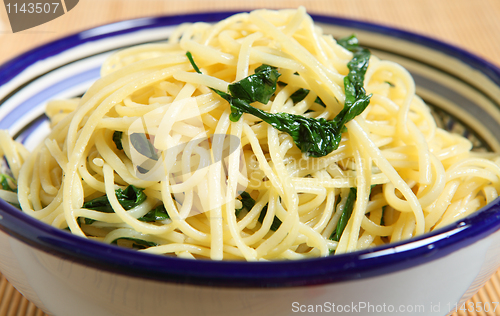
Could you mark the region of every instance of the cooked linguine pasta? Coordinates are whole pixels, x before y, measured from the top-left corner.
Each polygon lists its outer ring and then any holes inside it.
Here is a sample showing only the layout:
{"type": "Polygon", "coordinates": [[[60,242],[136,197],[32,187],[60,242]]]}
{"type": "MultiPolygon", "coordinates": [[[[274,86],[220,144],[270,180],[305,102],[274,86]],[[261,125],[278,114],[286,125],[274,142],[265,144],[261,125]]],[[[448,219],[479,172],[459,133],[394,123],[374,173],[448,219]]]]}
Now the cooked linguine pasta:
{"type": "Polygon", "coordinates": [[[12,177],[4,176],[0,198],[19,205],[22,211],[46,223],[84,237],[139,249],[144,252],[189,258],[232,259],[253,261],[318,257],[354,251],[410,238],[447,225],[476,211],[497,197],[500,187],[500,160],[494,154],[472,152],[472,143],[465,138],[438,128],[430,110],[415,93],[415,84],[407,71],[396,63],[379,59],[358,47],[351,49],[317,27],[302,7],[296,10],[267,11],[262,10],[238,14],[216,24],[198,23],[181,25],[166,42],[136,46],[115,53],[102,66],[101,76],[80,99],[50,101],[46,111],[53,131],[31,154],[2,131],[0,147],[8,162],[12,177]],[[301,125],[299,132],[288,131],[302,124],[314,124],[318,131],[357,106],[359,110],[323,134],[311,133],[311,139],[303,140],[307,126],[301,125]],[[362,81],[353,96],[345,78],[362,81]],[[310,151],[327,143],[334,149],[321,153],[310,151]],[[358,61],[364,56],[369,60],[367,69],[358,61]],[[329,142],[329,136],[338,137],[339,143],[329,142]]]}

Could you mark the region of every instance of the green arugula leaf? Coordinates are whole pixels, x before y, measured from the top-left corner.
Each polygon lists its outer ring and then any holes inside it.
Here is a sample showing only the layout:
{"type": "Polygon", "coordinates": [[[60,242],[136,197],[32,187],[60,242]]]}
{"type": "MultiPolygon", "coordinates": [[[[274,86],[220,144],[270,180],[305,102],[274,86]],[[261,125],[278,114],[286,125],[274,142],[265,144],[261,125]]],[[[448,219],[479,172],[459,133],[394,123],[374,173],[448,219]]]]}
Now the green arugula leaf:
{"type": "Polygon", "coordinates": [[[335,231],[334,231],[330,237],[331,240],[339,241],[344,230],[351,216],[356,198],[357,193],[356,188],[350,188],[349,194],[346,201],[344,208],[344,209],[338,222],[337,221],[337,226],[335,231]]]}
{"type": "Polygon", "coordinates": [[[114,131],[112,139],[116,146],[118,150],[123,150],[122,140],[122,136],[123,132],[121,131],[114,131]]]}
{"type": "MultiPolygon", "coordinates": [[[[275,216],[272,223],[270,228],[272,231],[276,231],[280,226],[282,223],[280,219],[276,216],[275,216]]],[[[263,221],[267,213],[268,205],[266,204],[263,208],[259,216],[258,221],[261,223],[263,223],[263,221]]]]}
{"type": "MultiPolygon", "coordinates": [[[[231,107],[231,112],[230,119],[234,122],[238,121],[243,113],[238,107],[233,104],[236,100],[242,101],[247,103],[258,102],[265,104],[269,101],[273,94],[275,93],[278,79],[281,75],[277,70],[277,68],[267,65],[262,65],[255,69],[255,73],[237,82],[230,84],[228,88],[230,94],[211,88],[212,92],[213,91],[230,103],[231,107]]],[[[195,63],[191,53],[187,51],[186,55],[191,64],[196,72],[202,74],[199,68],[195,63]]]]}
{"type": "MultiPolygon", "coordinates": [[[[230,84],[228,88],[232,99],[237,99],[244,100],[249,103],[256,102],[267,104],[268,102],[275,92],[278,78],[281,75],[276,68],[268,65],[262,65],[255,69],[255,73],[237,82],[230,84]]],[[[233,106],[232,101],[225,98],[231,105],[232,110],[231,117],[231,121],[238,121],[242,114],[237,107],[233,106]]]]}
{"type": "MultiPolygon", "coordinates": [[[[294,92],[290,97],[294,103],[297,103],[303,100],[309,94],[310,90],[304,88],[300,88],[294,92]]],[[[327,107],[319,97],[316,97],[315,102],[323,107],[327,107]]]]}
{"type": "Polygon", "coordinates": [[[157,243],[144,240],[136,238],[126,237],[121,237],[116,239],[110,244],[117,244],[118,240],[122,239],[126,240],[130,240],[133,242],[132,247],[135,249],[144,249],[146,248],[158,246],[158,244],[157,243]]]}
{"type": "Polygon", "coordinates": [[[138,220],[146,222],[150,222],[159,221],[170,219],[170,218],[163,204],[161,204],[147,213],[143,216],[139,218],[138,219],[138,220]]]}
{"type": "MultiPolygon", "coordinates": [[[[248,192],[244,191],[240,193],[240,199],[243,205],[240,209],[235,209],[235,213],[237,217],[244,208],[248,211],[249,211],[253,208],[256,202],[250,195],[248,192]]],[[[280,226],[282,222],[279,218],[275,216],[273,220],[273,222],[270,228],[271,230],[276,231],[280,226]]],[[[262,223],[267,213],[268,205],[266,204],[261,211],[259,215],[258,222],[262,223]]]]}
{"type": "Polygon", "coordinates": [[[384,217],[387,206],[388,205],[386,205],[382,207],[382,213],[380,223],[381,226],[385,226],[385,222],[384,217]]]}
{"type": "Polygon", "coordinates": [[[349,73],[344,79],[345,101],[343,110],[339,114],[340,116],[343,112],[344,117],[342,120],[344,124],[351,120],[362,112],[368,106],[371,95],[366,95],[366,92],[363,86],[364,84],[364,78],[368,65],[371,53],[366,49],[359,46],[358,39],[353,34],[349,37],[343,38],[338,40],[338,44],[339,44],[353,53],[353,57],[348,64],[349,73]]]}
{"type": "Polygon", "coordinates": [[[337,44],[341,45],[343,47],[348,50],[352,52],[359,49],[360,48],[358,39],[357,38],[353,33],[352,35],[341,38],[337,40],[337,44]]]}
{"type": "Polygon", "coordinates": [[[16,180],[7,174],[0,174],[0,181],[1,189],[8,191],[15,192],[17,192],[17,187],[12,188],[10,183],[13,183],[11,184],[16,185],[16,180]]]}
{"type": "Polygon", "coordinates": [[[248,192],[244,191],[240,193],[240,198],[238,199],[242,202],[242,206],[240,209],[236,209],[235,212],[236,217],[238,216],[243,209],[245,209],[248,211],[250,211],[254,206],[256,202],[250,195],[248,192]]]}
{"type": "Polygon", "coordinates": [[[304,88],[300,88],[294,92],[290,97],[294,103],[297,103],[301,101],[306,98],[310,91],[310,90],[304,88]]]}
{"type": "MultiPolygon", "coordinates": [[[[350,188],[349,194],[346,201],[343,212],[338,222],[337,223],[337,227],[335,231],[331,234],[330,239],[332,240],[339,241],[344,230],[352,214],[354,206],[354,202],[356,201],[357,191],[357,187],[352,187],[354,188],[350,188]]],[[[341,199],[338,199],[335,204],[334,209],[336,210],[339,203],[341,199]]],[[[378,185],[374,184],[370,186],[370,192],[378,185]]],[[[383,218],[380,220],[383,221],[383,218]]]]}
{"type": "Polygon", "coordinates": [[[262,65],[255,69],[255,73],[237,82],[230,84],[228,88],[232,97],[244,100],[248,100],[250,102],[260,102],[266,105],[276,90],[277,79],[282,75],[276,70],[278,68],[267,65],[262,65]]]}
{"type": "MultiPolygon", "coordinates": [[[[129,210],[145,201],[147,197],[143,192],[143,189],[138,188],[133,185],[128,185],[124,190],[120,188],[115,191],[116,196],[120,204],[125,210],[129,210]]],[[[94,210],[101,212],[108,213],[115,213],[106,195],[105,195],[84,203],[83,208],[94,210]]],[[[87,218],[85,220],[85,224],[92,224],[95,220],[87,218]]]]}
{"type": "Polygon", "coordinates": [[[271,114],[256,108],[243,101],[237,99],[233,101],[233,105],[237,107],[243,112],[251,114],[261,119],[275,128],[280,131],[285,132],[290,135],[299,149],[313,157],[322,157],[337,149],[341,139],[341,135],[344,129],[344,125],[337,122],[338,116],[333,120],[329,121],[319,117],[319,119],[304,117],[305,116],[281,112],[271,114]]]}

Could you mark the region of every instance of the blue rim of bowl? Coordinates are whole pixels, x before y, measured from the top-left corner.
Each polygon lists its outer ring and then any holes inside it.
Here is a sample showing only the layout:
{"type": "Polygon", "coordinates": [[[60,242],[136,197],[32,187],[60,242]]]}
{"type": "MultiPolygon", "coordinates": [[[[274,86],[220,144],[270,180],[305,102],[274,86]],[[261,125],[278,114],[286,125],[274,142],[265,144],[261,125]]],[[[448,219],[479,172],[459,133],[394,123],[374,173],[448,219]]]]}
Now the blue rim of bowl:
{"type": "MultiPolygon", "coordinates": [[[[56,255],[61,258],[115,273],[154,280],[187,284],[224,287],[271,288],[318,285],[374,277],[410,268],[436,260],[475,243],[500,229],[500,198],[479,211],[454,224],[409,240],[351,253],[321,258],[292,261],[260,262],[248,262],[192,260],[147,254],[82,238],[43,223],[21,212],[6,202],[0,199],[0,229],[12,236],[39,250],[56,255]]],[[[198,21],[215,22],[239,12],[215,12],[208,13],[145,18],[115,23],[94,28],[91,33],[84,31],[55,41],[29,51],[9,61],[0,67],[0,85],[5,84],[19,73],[36,62],[55,55],[83,43],[142,30],[198,21]]],[[[483,73],[495,84],[500,85],[500,69],[486,61],[464,50],[428,37],[384,26],[330,16],[312,15],[313,19],[317,22],[380,33],[429,47],[460,60],[483,73]]]]}

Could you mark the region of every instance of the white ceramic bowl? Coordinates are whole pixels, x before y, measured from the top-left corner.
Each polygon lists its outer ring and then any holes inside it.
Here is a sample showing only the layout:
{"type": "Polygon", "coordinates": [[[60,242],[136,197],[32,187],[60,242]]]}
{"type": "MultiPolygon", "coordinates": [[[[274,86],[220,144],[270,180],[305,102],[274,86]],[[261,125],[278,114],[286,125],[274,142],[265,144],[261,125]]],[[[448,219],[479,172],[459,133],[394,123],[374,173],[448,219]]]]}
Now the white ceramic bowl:
{"type": "MultiPolygon", "coordinates": [[[[46,312],[55,316],[148,315],[291,315],[306,312],[372,315],[444,315],[473,295],[500,265],[500,201],[496,200],[479,212],[455,224],[408,241],[349,254],[291,262],[262,262],[258,263],[197,261],[151,255],[83,239],[39,222],[0,200],[0,270],[17,289],[46,312]]],[[[112,51],[131,45],[165,39],[177,24],[184,22],[217,21],[233,14],[227,12],[132,20],[99,27],[53,42],[24,54],[0,67],[0,129],[7,129],[27,146],[33,148],[48,128],[43,112],[47,100],[81,95],[99,75],[99,66],[112,51]]],[[[500,151],[500,70],[483,60],[455,47],[421,36],[381,26],[324,16],[312,16],[327,32],[339,37],[356,33],[362,44],[379,57],[396,61],[406,67],[415,78],[418,93],[429,105],[433,106],[446,127],[465,134],[478,146],[500,151]]]]}

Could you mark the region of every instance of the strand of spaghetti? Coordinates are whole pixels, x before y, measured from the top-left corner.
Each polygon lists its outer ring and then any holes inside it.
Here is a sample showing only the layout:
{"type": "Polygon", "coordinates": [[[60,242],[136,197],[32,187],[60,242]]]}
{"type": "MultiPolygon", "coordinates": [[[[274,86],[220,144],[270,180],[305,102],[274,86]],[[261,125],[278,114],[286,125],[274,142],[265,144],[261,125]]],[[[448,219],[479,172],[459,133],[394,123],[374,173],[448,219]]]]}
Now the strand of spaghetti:
{"type": "Polygon", "coordinates": [[[194,72],[190,72],[178,71],[174,76],[174,78],[180,81],[187,82],[194,84],[201,84],[211,88],[225,92],[227,92],[229,83],[225,81],[209,75],[201,74],[194,72]]]}
{"type": "Polygon", "coordinates": [[[306,25],[305,29],[307,33],[305,36],[311,39],[311,43],[316,54],[315,55],[318,60],[321,64],[326,65],[325,71],[332,72],[336,75],[338,72],[335,68],[331,67],[331,62],[330,64],[329,59],[326,55],[326,52],[322,49],[321,44],[320,38],[323,37],[322,34],[318,34],[318,30],[316,29],[313,21],[310,16],[305,14],[305,10],[302,6],[297,10],[297,14],[301,13],[304,15],[304,19],[306,23],[303,23],[306,25]]]}
{"type": "MultiPolygon", "coordinates": [[[[87,168],[87,162],[85,159],[78,167],[78,171],[84,182],[89,186],[97,191],[104,192],[105,192],[105,186],[103,181],[99,180],[93,175],[90,174],[87,168]]],[[[99,159],[101,158],[96,158],[99,159]]]]}
{"type": "Polygon", "coordinates": [[[280,244],[285,245],[292,243],[296,236],[299,230],[297,223],[299,222],[298,211],[298,197],[296,192],[290,181],[288,181],[288,177],[278,150],[279,146],[278,132],[270,126],[268,128],[268,145],[271,158],[279,181],[283,188],[283,195],[280,194],[286,206],[286,212],[280,213],[279,203],[276,195],[275,198],[271,195],[270,200],[270,206],[264,219],[263,226],[269,223],[269,228],[274,217],[275,213],[282,222],[279,228],[266,240],[258,246],[257,251],[260,255],[264,256],[271,252],[271,254],[274,247],[274,256],[286,250],[279,246],[280,244]],[[272,212],[271,203],[278,205],[272,212]]]}
{"type": "MultiPolygon", "coordinates": [[[[104,99],[99,106],[94,110],[81,130],[71,152],[68,144],[68,153],[70,158],[68,162],[68,166],[65,172],[65,181],[63,185],[64,194],[63,203],[66,220],[71,231],[80,236],[85,236],[72,213],[74,207],[78,208],[82,205],[77,205],[73,206],[73,198],[75,195],[74,187],[79,178],[77,175],[77,168],[90,138],[100,119],[117,103],[118,103],[131,93],[154,82],[170,77],[178,70],[183,68],[175,66],[159,70],[145,75],[142,73],[133,76],[124,81],[118,80],[119,84],[112,85],[112,88],[107,87],[103,89],[104,91],[103,96],[114,90],[114,92],[104,99]],[[121,86],[118,90],[115,88],[121,86]]],[[[79,123],[82,115],[77,115],[83,112],[85,113],[94,106],[81,106],[71,121],[71,124],[79,123]]],[[[68,143],[71,139],[71,125],[68,134],[68,143]]]]}
{"type": "MultiPolygon", "coordinates": [[[[399,136],[406,142],[414,142],[419,149],[418,153],[419,159],[420,182],[423,184],[429,184],[431,181],[431,165],[427,143],[421,132],[419,130],[415,125],[413,121],[408,119],[408,115],[415,93],[415,85],[413,79],[406,69],[395,63],[390,61],[379,61],[371,64],[365,75],[365,82],[369,82],[372,76],[379,70],[386,71],[388,70],[392,73],[400,75],[398,77],[405,86],[405,97],[400,106],[393,104],[392,109],[397,109],[397,122],[396,126],[399,136]]],[[[394,102],[386,98],[385,98],[383,103],[392,103],[394,102]]],[[[380,100],[380,97],[376,97],[372,102],[376,102],[380,100]]]]}
{"type": "Polygon", "coordinates": [[[488,204],[492,202],[498,197],[498,193],[496,189],[492,186],[486,186],[483,188],[483,192],[485,196],[486,202],[486,204],[488,204]]]}
{"type": "Polygon", "coordinates": [[[48,194],[54,196],[57,194],[58,190],[54,185],[50,176],[50,170],[52,170],[52,163],[53,159],[48,150],[47,147],[41,147],[40,152],[38,163],[40,167],[38,168],[39,176],[41,183],[42,190],[48,194]]]}
{"type": "Polygon", "coordinates": [[[382,155],[379,148],[370,140],[369,135],[361,128],[356,119],[346,124],[347,128],[353,133],[355,134],[360,143],[362,143],[369,155],[380,169],[403,195],[409,203],[416,220],[416,234],[424,234],[425,223],[423,213],[416,197],[407,184],[390,164],[382,155]]]}
{"type": "Polygon", "coordinates": [[[208,167],[212,161],[212,157],[210,157],[210,153],[206,150],[197,146],[203,138],[195,138],[195,141],[190,141],[187,145],[183,151],[182,158],[182,166],[184,181],[181,183],[171,184],[171,189],[172,193],[178,193],[187,191],[191,190],[203,180],[208,173],[208,167]],[[196,153],[200,158],[196,171],[192,172],[190,160],[192,153],[196,153]]]}
{"type": "MultiPolygon", "coordinates": [[[[345,227],[335,251],[336,254],[351,252],[352,250],[357,244],[362,217],[364,217],[364,211],[366,208],[367,193],[365,193],[368,189],[370,185],[365,178],[367,168],[364,161],[365,157],[362,157],[360,143],[353,134],[353,137],[349,138],[352,145],[357,173],[356,180],[356,201],[353,208],[353,211],[345,227]]],[[[371,161],[367,162],[371,164],[371,161]]]]}
{"type": "Polygon", "coordinates": [[[412,136],[418,149],[420,178],[419,182],[423,184],[430,184],[432,176],[431,171],[432,166],[431,165],[431,155],[426,141],[423,134],[422,134],[413,121],[409,120],[406,127],[409,131],[412,136]]]}
{"type": "Polygon", "coordinates": [[[392,70],[393,73],[398,74],[401,81],[405,84],[406,96],[402,103],[398,112],[397,129],[403,139],[413,138],[419,150],[419,160],[420,182],[424,184],[429,184],[431,176],[430,163],[427,144],[421,133],[412,121],[408,119],[409,110],[415,95],[415,83],[408,71],[401,66],[395,63],[387,61],[383,61],[382,63],[389,66],[392,70]]]}
{"type": "Polygon", "coordinates": [[[62,204],[57,209],[56,207],[56,212],[51,213],[50,215],[45,218],[44,217],[44,222],[48,222],[51,226],[56,227],[60,229],[67,228],[66,222],[65,215],[62,209],[63,209],[62,204]]]}
{"type": "Polygon", "coordinates": [[[287,36],[293,36],[294,33],[302,26],[303,20],[304,20],[306,16],[306,12],[305,8],[301,6],[301,7],[297,8],[296,12],[293,15],[291,19],[288,23],[286,23],[284,30],[283,28],[283,33],[287,36]]]}
{"type": "MultiPolygon", "coordinates": [[[[287,171],[283,162],[283,158],[280,153],[280,144],[277,130],[270,126],[268,126],[267,134],[269,153],[275,171],[279,182],[283,187],[283,191],[282,200],[286,206],[286,212],[280,214],[278,206],[276,212],[282,223],[275,233],[256,249],[262,254],[269,252],[273,247],[275,255],[284,251],[289,248],[288,244],[293,242],[296,237],[291,231],[299,232],[299,228],[297,224],[299,223],[298,208],[298,195],[289,178],[287,171]],[[296,226],[296,230],[291,228],[296,226]]],[[[286,90],[282,90],[276,95],[271,107],[270,112],[275,113],[281,111],[284,103],[288,98],[289,95],[286,90]]],[[[274,216],[268,212],[264,220],[275,218],[274,216]]]]}
{"type": "Polygon", "coordinates": [[[477,166],[487,168],[493,172],[498,178],[492,177],[487,177],[493,182],[498,182],[500,178],[500,166],[491,161],[485,159],[475,158],[469,158],[456,163],[447,170],[447,180],[450,180],[459,175],[453,174],[461,168],[468,166],[477,166]]]}
{"type": "Polygon", "coordinates": [[[18,198],[16,193],[14,192],[9,191],[1,189],[0,190],[0,198],[4,200],[9,203],[13,204],[17,204],[18,202],[18,198]]]}
{"type": "MultiPolygon", "coordinates": [[[[209,204],[210,206],[208,214],[210,217],[211,245],[211,259],[216,260],[223,260],[223,225],[222,210],[223,200],[225,196],[222,189],[221,184],[222,160],[214,161],[209,167],[208,175],[210,183],[209,188],[209,204]]],[[[223,114],[219,120],[219,122],[215,131],[215,135],[221,135],[226,134],[229,127],[230,120],[229,119],[229,108],[223,114]]],[[[223,148],[223,144],[219,141],[212,144],[212,150],[220,150],[223,148]]]]}
{"type": "Polygon", "coordinates": [[[473,177],[482,178],[494,183],[498,183],[500,181],[499,180],[495,175],[490,173],[485,170],[475,169],[476,168],[466,169],[460,169],[456,168],[452,170],[447,172],[447,178],[448,180],[452,180],[456,178],[467,177],[473,177]]]}
{"type": "MultiPolygon", "coordinates": [[[[419,205],[423,208],[425,208],[434,202],[439,196],[443,190],[446,184],[446,174],[444,169],[441,163],[437,159],[434,155],[430,155],[433,168],[434,172],[434,177],[433,175],[434,182],[422,191],[417,194],[419,205]]],[[[403,200],[398,197],[395,192],[395,187],[393,183],[387,183],[384,189],[384,196],[388,203],[399,211],[404,212],[412,212],[412,208],[407,200],[403,200]]],[[[424,186],[420,187],[423,188],[424,186]]]]}
{"type": "Polygon", "coordinates": [[[40,199],[40,191],[41,185],[40,183],[39,172],[36,171],[38,170],[34,170],[29,187],[30,193],[31,191],[30,197],[34,211],[37,212],[41,210],[43,208],[42,203],[40,199]]]}
{"type": "MultiPolygon", "coordinates": [[[[349,188],[355,186],[356,177],[351,176],[343,178],[334,178],[328,179],[324,178],[320,179],[314,178],[297,178],[295,177],[291,179],[294,185],[309,186],[320,186],[326,188],[349,188]]],[[[384,184],[389,182],[387,175],[381,173],[371,175],[371,184],[384,184]]]]}
{"type": "Polygon", "coordinates": [[[394,225],[386,226],[376,224],[376,223],[369,219],[365,216],[362,220],[361,227],[364,231],[375,235],[382,236],[390,236],[392,233],[394,229],[394,225]]]}
{"type": "MultiPolygon", "coordinates": [[[[102,104],[111,95],[124,87],[128,84],[154,72],[154,70],[144,71],[121,76],[125,69],[121,70],[100,79],[90,87],[87,92],[82,98],[79,106],[73,115],[73,117],[68,127],[67,137],[66,135],[68,157],[73,152],[76,145],[78,135],[78,131],[83,123],[84,118],[95,108],[102,104]]],[[[115,102],[119,103],[120,99],[115,102]]],[[[127,91],[134,91],[131,89],[127,91]]]]}
{"type": "Polygon", "coordinates": [[[112,243],[121,238],[132,238],[144,240],[160,244],[167,242],[180,243],[184,243],[184,237],[180,234],[174,231],[171,232],[162,236],[153,235],[145,234],[138,232],[131,228],[126,227],[120,228],[114,230],[108,234],[104,237],[103,242],[108,243],[112,243]]]}
{"type": "MultiPolygon", "coordinates": [[[[75,113],[68,130],[67,135],[67,139],[68,153],[73,152],[75,147],[77,131],[84,118],[98,105],[102,104],[111,95],[116,91],[124,88],[121,87],[129,87],[128,91],[131,93],[138,90],[141,87],[132,88],[135,87],[129,83],[133,82],[137,82],[148,77],[157,81],[164,79],[170,76],[169,72],[175,73],[176,71],[185,69],[187,65],[184,62],[184,66],[180,63],[188,59],[184,56],[184,58],[178,59],[164,59],[157,61],[146,61],[134,63],[110,74],[100,79],[93,84],[81,99],[79,107],[75,113]],[[154,70],[150,68],[161,66],[167,66],[170,65],[175,65],[170,67],[162,68],[159,70],[154,70]],[[168,74],[163,78],[158,74],[165,70],[168,74]]],[[[126,95],[116,102],[117,104],[127,96],[126,95]]],[[[145,81],[139,86],[144,87],[147,81],[145,81]]]]}
{"type": "Polygon", "coordinates": [[[191,97],[196,89],[196,87],[190,83],[186,83],[175,99],[173,103],[169,105],[159,124],[157,132],[158,135],[166,135],[163,137],[156,137],[154,140],[154,147],[159,150],[166,150],[173,145],[169,142],[171,138],[169,135],[172,128],[174,124],[178,119],[178,117],[184,108],[192,109],[197,106],[196,99],[191,97]]]}
{"type": "Polygon", "coordinates": [[[319,251],[319,256],[325,257],[329,255],[329,250],[327,240],[322,237],[320,233],[315,230],[311,227],[299,221],[297,221],[299,228],[299,233],[305,235],[307,238],[307,245],[314,248],[309,252],[314,252],[315,250],[319,251]]]}
{"type": "Polygon", "coordinates": [[[274,188],[277,190],[279,195],[284,195],[284,191],[282,185],[279,181],[277,176],[275,174],[267,161],[266,157],[265,157],[261,147],[259,144],[259,141],[248,124],[244,123],[243,127],[243,131],[248,140],[250,144],[254,154],[259,164],[259,168],[262,170],[269,180],[274,188]]]}
{"type": "Polygon", "coordinates": [[[341,76],[336,77],[334,82],[331,77],[327,75],[323,69],[324,67],[318,62],[316,58],[294,39],[288,37],[272,24],[261,16],[260,11],[254,11],[250,13],[250,20],[258,26],[263,32],[279,42],[287,53],[295,57],[296,60],[300,60],[307,69],[316,75],[321,82],[327,87],[325,91],[333,92],[333,95],[322,93],[318,93],[321,98],[326,105],[330,113],[337,113],[342,109],[338,108],[334,108],[334,104],[339,104],[333,99],[336,98],[340,103],[344,104],[345,96],[339,85],[343,83],[343,77],[341,76]]]}
{"type": "MultiPolygon", "coordinates": [[[[119,76],[123,76],[125,72],[134,72],[143,69],[161,67],[167,65],[178,64],[186,61],[185,53],[175,44],[163,44],[146,44],[132,47],[115,53],[108,59],[104,62],[101,68],[101,77],[105,77],[113,72],[121,71],[119,76]],[[127,66],[128,70],[121,70],[127,66]],[[147,54],[140,54],[144,52],[147,54]]],[[[107,81],[106,85],[110,83],[107,81]]]]}
{"type": "Polygon", "coordinates": [[[115,193],[114,175],[114,171],[109,164],[105,163],[103,166],[104,178],[106,193],[108,199],[110,204],[114,211],[122,220],[124,222],[133,227],[137,232],[148,234],[163,235],[174,230],[171,225],[158,226],[151,224],[139,221],[125,210],[121,205],[118,200],[115,193]]]}
{"type": "MultiPolygon", "coordinates": [[[[99,92],[102,88],[113,84],[116,79],[127,76],[132,73],[139,73],[146,70],[162,68],[173,65],[181,64],[186,62],[187,58],[184,51],[180,49],[179,45],[162,44],[168,50],[172,50],[171,53],[167,53],[157,57],[139,60],[136,60],[131,63],[126,63],[120,67],[111,67],[113,68],[111,72],[106,72],[106,65],[104,68],[104,73],[101,74],[101,78],[96,81],[94,85],[92,85],[83,97],[81,104],[88,102],[95,94],[99,92]],[[109,76],[111,74],[114,76],[109,76]]],[[[134,48],[130,49],[134,51],[134,48]]]]}
{"type": "Polygon", "coordinates": [[[405,223],[404,224],[403,229],[401,235],[402,240],[406,240],[412,238],[415,234],[415,228],[416,224],[415,219],[413,216],[407,216],[407,219],[405,223]]]}
{"type": "MultiPolygon", "coordinates": [[[[246,214],[244,218],[237,222],[239,232],[246,228],[255,225],[261,212],[265,206],[269,204],[269,192],[267,189],[263,194],[259,193],[259,198],[253,208],[246,214]]],[[[263,239],[269,232],[269,227],[263,224],[257,231],[254,231],[252,235],[243,238],[244,243],[251,246],[263,240],[263,239]]]]}
{"type": "Polygon", "coordinates": [[[197,241],[210,243],[210,239],[211,237],[209,233],[205,233],[196,229],[187,223],[185,219],[181,217],[179,213],[175,202],[172,197],[172,195],[168,181],[168,179],[161,181],[162,190],[161,188],[162,201],[165,207],[169,216],[172,221],[171,225],[172,229],[178,229],[181,231],[187,236],[197,241]]]}
{"type": "Polygon", "coordinates": [[[236,70],[236,76],[235,81],[239,81],[244,78],[248,76],[248,72],[250,60],[250,49],[254,42],[263,36],[262,33],[258,32],[252,34],[248,36],[242,41],[239,54],[238,53],[238,58],[236,70]]]}
{"type": "Polygon", "coordinates": [[[100,129],[95,131],[95,145],[97,150],[102,158],[106,163],[110,165],[120,178],[123,179],[126,183],[131,184],[137,187],[141,187],[143,188],[152,185],[152,181],[146,181],[138,178],[125,164],[120,158],[112,149],[112,144],[110,143],[112,138],[111,131],[102,129],[100,129]]]}
{"type": "Polygon", "coordinates": [[[19,172],[22,166],[24,161],[23,156],[26,157],[30,155],[25,149],[20,151],[19,152],[18,147],[9,135],[7,131],[3,130],[0,130],[0,146],[1,150],[0,154],[6,157],[10,168],[16,180],[19,176],[19,172]]]}
{"type": "Polygon", "coordinates": [[[247,22],[248,18],[248,13],[238,13],[216,24],[212,29],[210,33],[208,33],[202,44],[206,46],[210,46],[210,42],[217,34],[221,33],[224,29],[229,27],[231,25],[247,22]]]}
{"type": "Polygon", "coordinates": [[[301,63],[296,61],[292,59],[288,56],[282,53],[271,51],[260,46],[250,47],[250,62],[257,64],[267,64],[272,66],[281,68],[281,72],[285,72],[287,69],[293,73],[298,72],[305,72],[305,68],[301,63]]]}
{"type": "MultiPolygon", "coordinates": [[[[68,159],[67,157],[62,151],[59,147],[57,141],[53,139],[47,138],[44,143],[44,148],[46,148],[64,173],[66,168],[66,167],[68,163],[68,159]]],[[[42,151],[42,148],[40,148],[40,151],[42,151]]]]}
{"type": "MultiPolygon", "coordinates": [[[[115,213],[106,213],[89,209],[82,208],[74,210],[75,217],[82,217],[91,219],[102,222],[111,223],[124,224],[124,221],[115,213]]],[[[156,199],[147,198],[145,201],[131,209],[126,211],[130,216],[137,219],[143,216],[153,208],[157,202],[156,199]]]]}
{"type": "Polygon", "coordinates": [[[181,39],[180,45],[185,51],[189,51],[195,56],[201,57],[200,62],[204,61],[208,65],[212,65],[218,63],[223,64],[227,66],[236,66],[237,60],[233,55],[218,51],[218,50],[210,46],[205,46],[192,40],[187,40],[181,39]]]}
{"type": "MultiPolygon", "coordinates": [[[[313,229],[318,232],[323,232],[326,228],[330,219],[335,211],[335,190],[333,189],[328,189],[327,192],[326,198],[326,202],[321,213],[321,216],[317,223],[313,226],[313,229]]],[[[323,175],[321,176],[325,176],[327,175],[323,175]]]]}
{"type": "Polygon", "coordinates": [[[41,210],[37,211],[35,217],[48,224],[50,224],[51,219],[53,218],[53,214],[58,214],[61,212],[57,211],[62,209],[62,190],[59,190],[57,194],[51,202],[41,210]],[[49,219],[46,218],[51,218],[49,219]]]}
{"type": "MultiPolygon", "coordinates": [[[[230,142],[230,153],[228,167],[226,201],[225,207],[226,213],[226,221],[230,234],[239,250],[247,261],[253,261],[257,260],[257,255],[256,251],[247,245],[243,239],[239,228],[237,224],[237,219],[235,213],[235,198],[237,195],[237,177],[239,173],[240,163],[240,154],[241,148],[239,143],[237,144],[230,142]]],[[[240,119],[238,122],[231,123],[230,130],[230,135],[241,139],[243,127],[243,123],[240,119]]]]}
{"type": "MultiPolygon", "coordinates": [[[[298,220],[292,215],[288,215],[277,230],[269,237],[262,242],[256,249],[258,256],[269,259],[274,257],[285,251],[288,247],[292,245],[299,231],[298,220]]],[[[262,223],[262,226],[269,230],[279,207],[278,196],[275,190],[270,189],[271,191],[270,198],[266,215],[262,223]]],[[[298,213],[294,215],[298,217],[298,213]]]]}
{"type": "Polygon", "coordinates": [[[478,197],[469,202],[460,208],[459,211],[452,215],[444,216],[441,220],[441,221],[437,223],[435,228],[437,229],[445,226],[446,225],[450,224],[455,221],[459,218],[470,215],[471,214],[485,204],[481,202],[482,197],[478,197]]]}
{"type": "Polygon", "coordinates": [[[170,253],[174,253],[184,251],[188,251],[191,253],[199,255],[206,257],[210,257],[210,252],[211,252],[209,248],[201,247],[200,246],[183,243],[179,244],[180,243],[172,243],[170,244],[157,246],[144,249],[138,251],[148,253],[163,254],[170,253]]]}
{"type": "Polygon", "coordinates": [[[319,40],[323,49],[327,55],[326,61],[329,65],[329,66],[341,71],[344,73],[348,72],[347,64],[350,59],[350,52],[345,50],[336,43],[335,39],[331,36],[320,36],[319,40]]]}
{"type": "Polygon", "coordinates": [[[363,147],[363,144],[353,135],[353,140],[356,144],[358,149],[354,151],[354,159],[355,157],[357,175],[356,179],[357,191],[355,207],[351,216],[350,221],[352,220],[353,222],[347,246],[347,251],[351,252],[356,250],[358,237],[360,233],[361,224],[362,220],[365,216],[365,212],[369,199],[371,182],[370,181],[371,167],[372,163],[371,158],[367,155],[366,151],[363,147]]]}
{"type": "Polygon", "coordinates": [[[327,195],[327,190],[324,188],[319,187],[315,187],[301,188],[295,187],[296,191],[299,193],[307,193],[316,195],[314,198],[304,203],[298,205],[298,212],[301,216],[302,215],[309,212],[314,209],[318,208],[324,202],[327,195]]]}

